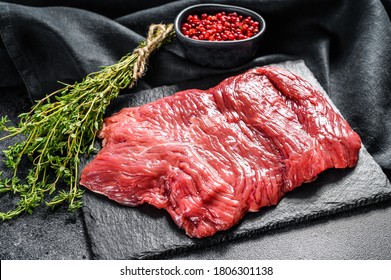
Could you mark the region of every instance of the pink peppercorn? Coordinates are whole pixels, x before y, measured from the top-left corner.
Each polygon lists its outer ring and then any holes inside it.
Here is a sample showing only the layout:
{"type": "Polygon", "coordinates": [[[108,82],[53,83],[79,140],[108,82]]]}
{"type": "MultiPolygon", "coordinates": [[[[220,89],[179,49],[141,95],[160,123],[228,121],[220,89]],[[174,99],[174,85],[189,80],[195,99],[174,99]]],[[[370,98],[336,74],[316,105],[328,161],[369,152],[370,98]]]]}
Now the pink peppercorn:
{"type": "Polygon", "coordinates": [[[200,15],[189,15],[186,22],[182,24],[181,29],[182,33],[187,37],[198,40],[215,41],[230,41],[247,39],[255,35],[259,32],[259,22],[254,20],[249,16],[245,17],[234,12],[230,13],[220,12],[219,13],[211,15],[204,13],[200,15]]]}

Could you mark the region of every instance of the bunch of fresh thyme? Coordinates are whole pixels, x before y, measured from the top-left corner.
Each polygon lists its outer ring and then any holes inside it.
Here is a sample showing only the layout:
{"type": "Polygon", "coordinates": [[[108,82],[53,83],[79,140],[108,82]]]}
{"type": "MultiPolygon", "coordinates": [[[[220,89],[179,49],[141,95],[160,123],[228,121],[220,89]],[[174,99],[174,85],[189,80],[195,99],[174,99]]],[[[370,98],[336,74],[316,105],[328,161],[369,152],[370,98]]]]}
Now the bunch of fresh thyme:
{"type": "Polygon", "coordinates": [[[32,213],[34,209],[45,201],[47,206],[53,207],[62,203],[68,203],[68,209],[73,210],[82,206],[81,199],[83,192],[79,187],[78,181],[81,156],[90,154],[94,149],[94,145],[97,134],[102,125],[104,113],[111,100],[117,97],[121,89],[132,87],[144,72],[150,54],[175,37],[172,24],[158,24],[150,26],[147,39],[141,43],[133,52],[123,57],[118,63],[103,68],[99,71],[88,75],[80,83],[68,84],[37,102],[30,112],[19,115],[20,121],[19,126],[7,126],[8,118],[3,116],[0,121],[0,130],[8,132],[0,141],[21,134],[24,139],[8,147],[4,152],[6,166],[14,172],[11,178],[0,178],[0,193],[12,193],[20,198],[14,208],[7,212],[0,212],[0,220],[10,219],[25,212],[32,213]],[[21,161],[27,158],[31,162],[31,166],[25,178],[19,179],[21,161]],[[59,184],[65,182],[68,187],[62,190],[58,188],[59,184]]]}

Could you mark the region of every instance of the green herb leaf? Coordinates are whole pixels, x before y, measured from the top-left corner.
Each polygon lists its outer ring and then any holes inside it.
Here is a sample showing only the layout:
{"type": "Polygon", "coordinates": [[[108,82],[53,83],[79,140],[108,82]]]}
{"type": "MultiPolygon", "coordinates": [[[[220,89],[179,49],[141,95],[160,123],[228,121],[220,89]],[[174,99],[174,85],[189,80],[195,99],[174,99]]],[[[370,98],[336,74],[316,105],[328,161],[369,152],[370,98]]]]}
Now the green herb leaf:
{"type": "Polygon", "coordinates": [[[147,40],[142,42],[133,52],[125,56],[116,64],[104,67],[99,71],[88,75],[80,82],[69,84],[61,83],[64,87],[48,95],[36,103],[30,112],[19,114],[20,121],[18,126],[6,126],[9,121],[7,117],[0,117],[0,131],[8,132],[0,141],[20,134],[24,136],[24,140],[17,142],[3,151],[6,166],[13,171],[13,176],[6,179],[0,171],[0,193],[12,193],[20,197],[14,209],[7,212],[0,212],[0,220],[7,220],[24,213],[30,213],[46,200],[45,204],[51,208],[66,202],[70,211],[74,211],[82,206],[81,200],[83,191],[79,189],[78,180],[81,156],[87,155],[94,150],[94,144],[99,130],[102,126],[103,118],[106,109],[110,102],[117,97],[121,89],[134,86],[136,81],[144,74],[145,65],[150,55],[164,44],[172,40],[174,36],[173,25],[156,24],[150,26],[147,40]],[[31,166],[27,175],[21,178],[19,166],[24,159],[30,160],[31,166]],[[66,188],[62,189],[58,187],[65,182],[66,188]]]}

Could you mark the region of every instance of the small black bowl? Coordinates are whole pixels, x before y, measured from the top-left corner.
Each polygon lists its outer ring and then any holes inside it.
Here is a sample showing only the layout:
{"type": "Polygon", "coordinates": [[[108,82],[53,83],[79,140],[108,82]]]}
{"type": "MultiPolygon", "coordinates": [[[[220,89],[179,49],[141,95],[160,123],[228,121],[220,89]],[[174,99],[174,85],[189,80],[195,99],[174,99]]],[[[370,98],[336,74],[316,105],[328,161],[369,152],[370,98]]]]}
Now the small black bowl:
{"type": "Polygon", "coordinates": [[[198,5],[191,6],[181,11],[176,17],[174,26],[177,38],[181,43],[184,49],[186,57],[190,60],[201,65],[216,68],[230,68],[238,66],[247,62],[253,58],[259,46],[262,36],[265,31],[266,25],[265,20],[257,13],[245,8],[235,6],[218,4],[200,4],[198,5]],[[208,41],[192,39],[185,36],[181,31],[181,27],[189,15],[199,15],[203,13],[210,14],[215,14],[223,11],[227,13],[235,12],[245,17],[250,16],[254,20],[259,22],[259,32],[255,35],[247,39],[230,41],[208,41]]]}

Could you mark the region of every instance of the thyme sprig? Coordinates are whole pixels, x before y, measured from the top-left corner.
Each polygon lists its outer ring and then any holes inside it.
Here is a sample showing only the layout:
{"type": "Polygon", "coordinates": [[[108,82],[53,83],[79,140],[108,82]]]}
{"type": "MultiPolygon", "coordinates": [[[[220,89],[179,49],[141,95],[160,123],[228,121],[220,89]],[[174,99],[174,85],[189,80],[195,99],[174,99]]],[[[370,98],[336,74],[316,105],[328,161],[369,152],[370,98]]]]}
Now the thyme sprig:
{"type": "Polygon", "coordinates": [[[147,60],[152,53],[173,38],[174,33],[172,24],[159,24],[150,26],[147,39],[141,43],[133,52],[125,56],[116,64],[104,67],[100,71],[87,75],[82,81],[71,84],[63,84],[64,87],[48,95],[33,106],[30,112],[19,114],[20,121],[18,126],[8,125],[9,121],[7,117],[1,117],[0,122],[0,130],[8,133],[0,141],[19,135],[23,135],[23,140],[17,142],[3,151],[5,158],[5,165],[13,172],[11,178],[4,178],[1,171],[0,188],[0,193],[10,193],[19,197],[14,209],[4,212],[0,212],[0,220],[7,220],[24,213],[32,213],[34,209],[45,201],[47,206],[53,207],[66,202],[69,210],[74,210],[82,206],[81,199],[83,192],[78,185],[81,155],[89,155],[94,149],[97,133],[101,128],[104,114],[107,107],[122,89],[132,87],[135,83],[144,73],[147,60]],[[23,179],[19,178],[21,173],[20,168],[26,158],[31,162],[31,167],[23,179]],[[62,189],[58,187],[65,182],[67,187],[62,189]]]}

